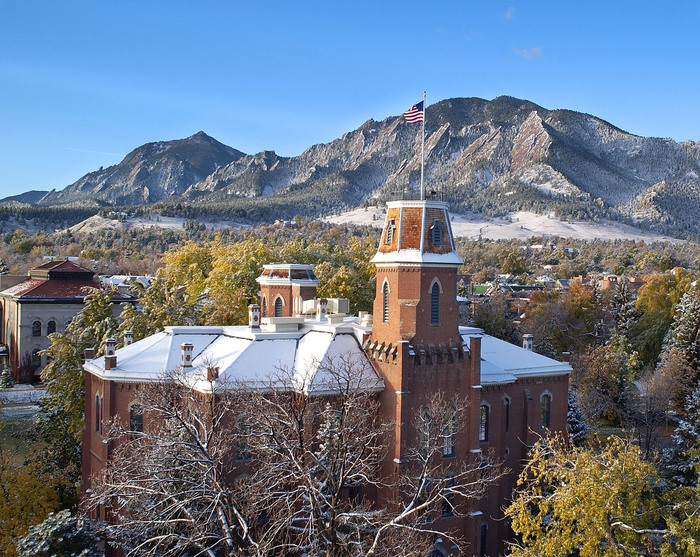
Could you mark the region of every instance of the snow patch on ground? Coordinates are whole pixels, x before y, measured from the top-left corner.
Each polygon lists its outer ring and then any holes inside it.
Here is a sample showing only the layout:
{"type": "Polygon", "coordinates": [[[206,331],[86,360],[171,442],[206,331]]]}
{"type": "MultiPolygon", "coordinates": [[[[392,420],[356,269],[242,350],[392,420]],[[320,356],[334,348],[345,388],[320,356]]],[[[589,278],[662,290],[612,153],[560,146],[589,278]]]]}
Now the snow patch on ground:
{"type": "MultiPolygon", "coordinates": [[[[658,241],[666,241],[677,242],[681,241],[667,236],[652,234],[631,226],[609,222],[596,223],[579,221],[565,222],[550,216],[523,211],[508,214],[508,218],[492,218],[479,214],[452,214],[452,228],[455,236],[476,239],[481,235],[483,239],[528,239],[533,236],[558,236],[584,240],[601,239],[605,240],[624,239],[643,240],[647,242],[658,241]]],[[[384,209],[370,208],[366,210],[364,208],[324,218],[325,221],[337,224],[352,224],[382,227],[386,217],[384,209]]]]}

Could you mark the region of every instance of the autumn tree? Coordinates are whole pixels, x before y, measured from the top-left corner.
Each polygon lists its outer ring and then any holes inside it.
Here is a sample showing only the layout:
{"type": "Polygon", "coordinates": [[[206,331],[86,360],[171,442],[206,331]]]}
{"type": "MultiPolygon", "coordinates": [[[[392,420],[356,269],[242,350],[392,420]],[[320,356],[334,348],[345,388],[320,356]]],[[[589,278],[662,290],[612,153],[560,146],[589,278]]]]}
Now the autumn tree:
{"type": "Polygon", "coordinates": [[[664,527],[662,510],[663,502],[659,496],[660,479],[658,472],[652,463],[643,459],[639,448],[622,439],[610,437],[600,449],[570,447],[561,439],[551,438],[542,440],[533,447],[528,462],[520,475],[514,499],[506,512],[519,541],[512,545],[510,555],[515,556],[559,557],[565,555],[598,556],[656,555],[661,547],[668,548],[673,542],[670,531],[664,527]]]}

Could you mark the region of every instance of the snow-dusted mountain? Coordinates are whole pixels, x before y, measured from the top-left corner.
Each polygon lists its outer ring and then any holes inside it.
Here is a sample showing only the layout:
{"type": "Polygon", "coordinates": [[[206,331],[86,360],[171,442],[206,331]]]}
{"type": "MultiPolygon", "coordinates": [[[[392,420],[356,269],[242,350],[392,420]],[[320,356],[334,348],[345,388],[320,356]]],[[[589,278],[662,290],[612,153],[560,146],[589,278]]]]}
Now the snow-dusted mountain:
{"type": "Polygon", "coordinates": [[[88,198],[114,205],[128,205],[151,204],[183,192],[194,183],[203,179],[220,167],[226,165],[242,156],[242,153],[217,141],[202,131],[186,139],[148,143],[131,151],[119,164],[87,174],[73,184],[60,191],[53,191],[43,197],[40,204],[47,205],[77,201],[88,198]]]}
{"type": "MultiPolygon", "coordinates": [[[[631,220],[678,234],[698,234],[696,222],[700,207],[700,144],[688,141],[679,144],[669,139],[637,137],[593,116],[567,110],[547,110],[528,101],[501,96],[491,101],[475,98],[446,99],[426,108],[425,182],[428,190],[441,190],[456,210],[474,210],[497,214],[520,209],[592,218],[602,215],[631,220]]],[[[47,196],[42,203],[57,203],[89,196],[111,204],[151,203],[169,198],[205,209],[229,207],[251,219],[283,218],[297,213],[315,215],[356,207],[369,199],[387,197],[398,191],[417,190],[420,172],[420,125],[406,123],[401,116],[369,121],[330,143],[311,146],[298,157],[279,157],[273,150],[247,156],[200,133],[184,140],[149,144],[132,151],[119,165],[89,174],[64,190],[47,196]]]]}

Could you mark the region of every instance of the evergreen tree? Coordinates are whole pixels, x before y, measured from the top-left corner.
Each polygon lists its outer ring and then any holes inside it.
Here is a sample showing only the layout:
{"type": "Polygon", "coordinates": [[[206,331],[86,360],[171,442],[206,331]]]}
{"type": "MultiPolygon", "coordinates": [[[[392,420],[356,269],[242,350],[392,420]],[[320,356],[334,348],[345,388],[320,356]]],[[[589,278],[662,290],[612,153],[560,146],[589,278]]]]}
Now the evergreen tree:
{"type": "Polygon", "coordinates": [[[12,377],[11,370],[8,364],[5,364],[4,368],[0,376],[0,388],[11,388],[15,385],[12,377]]]}
{"type": "Polygon", "coordinates": [[[64,484],[74,486],[66,491],[63,484],[59,487],[59,495],[63,505],[69,506],[74,504],[81,472],[81,448],[84,419],[84,378],[82,365],[85,349],[94,347],[98,356],[104,354],[106,338],[116,336],[117,322],[112,313],[112,291],[94,288],[86,296],[84,306],[63,333],[50,334],[51,346],[43,352],[49,357],[49,363],[42,372],[42,379],[46,384],[47,396],[40,401],[41,412],[37,424],[39,434],[45,444],[40,458],[46,467],[62,474],[64,484]]]}
{"type": "Polygon", "coordinates": [[[638,314],[635,309],[635,302],[632,298],[630,293],[628,284],[625,280],[621,280],[616,290],[611,298],[611,307],[615,320],[615,327],[617,334],[626,337],[628,336],[630,329],[638,319],[638,314]]]}
{"type": "Polygon", "coordinates": [[[700,454],[698,450],[700,442],[700,385],[686,398],[685,415],[679,421],[672,437],[672,445],[664,451],[664,465],[666,473],[676,485],[695,486],[698,480],[697,470],[700,465],[700,454]]]}
{"type": "Polygon", "coordinates": [[[19,539],[17,545],[17,557],[98,557],[105,554],[99,547],[99,543],[103,538],[98,525],[93,520],[77,517],[67,510],[56,513],[52,513],[42,522],[30,528],[28,534],[19,539]]]}
{"type": "Polygon", "coordinates": [[[693,288],[684,294],[675,309],[673,322],[671,328],[671,339],[669,348],[674,348],[679,351],[694,370],[696,380],[700,369],[700,299],[696,290],[693,288]]]}
{"type": "Polygon", "coordinates": [[[572,445],[576,447],[583,447],[588,439],[588,432],[589,428],[584,421],[584,416],[578,403],[577,399],[576,390],[570,389],[568,395],[567,429],[569,433],[569,439],[572,445]]]}

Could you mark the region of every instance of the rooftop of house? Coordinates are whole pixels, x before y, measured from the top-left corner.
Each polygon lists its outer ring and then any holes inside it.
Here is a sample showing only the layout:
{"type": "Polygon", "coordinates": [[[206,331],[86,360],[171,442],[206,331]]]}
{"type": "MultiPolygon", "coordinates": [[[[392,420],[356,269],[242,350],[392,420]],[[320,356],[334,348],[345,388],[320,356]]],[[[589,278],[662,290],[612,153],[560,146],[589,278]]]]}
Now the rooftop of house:
{"type": "MultiPolygon", "coordinates": [[[[203,392],[239,385],[261,389],[291,383],[297,391],[316,394],[332,392],[335,379],[333,369],[355,366],[353,376],[358,378],[358,388],[381,391],[384,386],[362,348],[362,344],[372,330],[371,319],[341,315],[316,319],[297,317],[264,319],[260,329],[243,326],[194,327],[168,327],[163,331],[117,350],[115,366],[105,370],[105,357],[87,360],[84,367],[88,372],[108,380],[131,382],[148,382],[162,380],[170,373],[183,371],[183,344],[192,344],[191,367],[184,369],[187,380],[197,390],[203,392]],[[207,369],[216,368],[216,380],[207,379],[207,369]]],[[[568,363],[560,362],[487,335],[479,328],[460,327],[464,348],[468,349],[470,336],[481,337],[481,385],[511,383],[520,378],[570,374],[571,368],[568,363]]]]}

